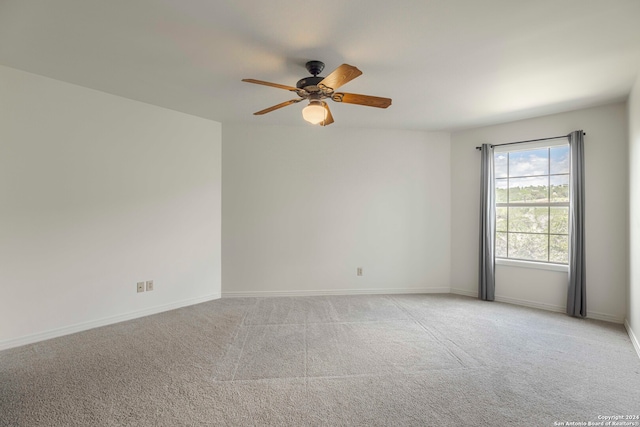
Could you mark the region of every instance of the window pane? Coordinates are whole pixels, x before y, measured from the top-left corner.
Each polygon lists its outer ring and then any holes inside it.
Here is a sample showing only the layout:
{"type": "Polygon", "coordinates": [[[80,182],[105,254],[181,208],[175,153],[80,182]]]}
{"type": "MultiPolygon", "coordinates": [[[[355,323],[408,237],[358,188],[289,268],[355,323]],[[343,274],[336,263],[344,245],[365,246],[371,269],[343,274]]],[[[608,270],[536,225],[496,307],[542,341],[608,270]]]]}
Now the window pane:
{"type": "Polygon", "coordinates": [[[496,241],[495,256],[499,258],[517,259],[542,262],[567,263],[568,257],[569,209],[570,159],[570,148],[564,141],[565,145],[525,150],[494,153],[496,202],[495,209],[496,241]]]}
{"type": "Polygon", "coordinates": [[[533,177],[529,178],[513,178],[509,179],[509,202],[548,202],[548,177],[533,177]]]}
{"type": "Polygon", "coordinates": [[[514,152],[509,153],[509,177],[519,177],[537,175],[545,175],[549,173],[549,148],[540,149],[514,152]]]}
{"type": "Polygon", "coordinates": [[[551,191],[551,202],[569,202],[569,175],[559,175],[550,177],[551,191]]]}
{"type": "Polygon", "coordinates": [[[569,146],[550,147],[550,174],[567,174],[570,172],[569,168],[569,164],[570,159],[569,154],[569,146]]]}
{"type": "Polygon", "coordinates": [[[495,182],[496,194],[495,192],[496,199],[496,203],[506,203],[507,201],[507,179],[496,179],[495,182]]]}
{"type": "Polygon", "coordinates": [[[496,231],[501,232],[507,232],[507,217],[508,211],[506,207],[497,207],[496,210],[496,231]]]}
{"type": "Polygon", "coordinates": [[[495,252],[496,250],[495,256],[497,257],[506,258],[507,256],[507,233],[503,232],[497,232],[496,235],[496,240],[495,245],[496,243],[495,252]]]}
{"type": "Polygon", "coordinates": [[[548,235],[532,234],[509,233],[508,238],[509,258],[513,258],[536,261],[548,261],[548,235]]]}
{"type": "Polygon", "coordinates": [[[552,262],[567,264],[568,262],[568,236],[561,236],[552,235],[550,238],[550,257],[549,261],[552,262]]]}
{"type": "Polygon", "coordinates": [[[569,207],[550,207],[550,233],[557,234],[568,234],[568,215],[569,207]]]}
{"type": "Polygon", "coordinates": [[[549,207],[508,207],[509,232],[547,233],[548,233],[549,227],[549,207]]]}
{"type": "Polygon", "coordinates": [[[508,171],[507,165],[508,167],[508,157],[507,153],[496,153],[494,156],[494,166],[495,178],[506,178],[508,171]]]}

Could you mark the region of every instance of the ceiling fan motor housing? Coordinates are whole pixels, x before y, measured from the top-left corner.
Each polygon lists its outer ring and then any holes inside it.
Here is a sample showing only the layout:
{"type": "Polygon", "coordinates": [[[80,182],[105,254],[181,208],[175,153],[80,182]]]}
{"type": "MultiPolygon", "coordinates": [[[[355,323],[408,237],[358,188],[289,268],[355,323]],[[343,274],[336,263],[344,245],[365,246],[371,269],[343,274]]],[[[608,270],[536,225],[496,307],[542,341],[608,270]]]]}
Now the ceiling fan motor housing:
{"type": "Polygon", "coordinates": [[[319,92],[318,84],[325,78],[317,76],[323,71],[325,65],[323,62],[315,60],[306,62],[305,66],[309,73],[313,75],[313,77],[307,77],[302,79],[297,82],[296,87],[299,89],[303,89],[310,93],[319,92]]]}
{"type": "Polygon", "coordinates": [[[303,89],[310,88],[309,92],[312,92],[317,91],[312,88],[317,87],[317,85],[325,78],[321,77],[317,77],[313,76],[315,77],[307,77],[302,79],[297,82],[296,87],[299,89],[303,89]]]}

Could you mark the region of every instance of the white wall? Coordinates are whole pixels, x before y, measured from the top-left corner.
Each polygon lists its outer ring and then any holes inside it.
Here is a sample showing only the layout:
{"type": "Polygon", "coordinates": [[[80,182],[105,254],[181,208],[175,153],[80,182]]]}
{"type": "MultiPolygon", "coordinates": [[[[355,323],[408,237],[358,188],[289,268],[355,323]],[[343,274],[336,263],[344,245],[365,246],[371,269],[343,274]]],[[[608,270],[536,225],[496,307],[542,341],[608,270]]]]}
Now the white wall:
{"type": "Polygon", "coordinates": [[[312,126],[284,127],[233,125],[225,124],[223,130],[223,295],[302,294],[377,292],[449,292],[450,197],[449,134],[404,131],[354,130],[339,128],[337,124],[326,128],[312,126]],[[363,267],[364,276],[356,277],[356,267],[363,267]]]}
{"type": "Polygon", "coordinates": [[[221,124],[0,66],[0,349],[217,297],[220,293],[221,228],[221,124]],[[154,292],[136,293],[136,281],[155,280],[154,292]]]}
{"type": "Polygon", "coordinates": [[[628,99],[629,137],[629,283],[627,299],[627,328],[631,331],[636,349],[640,356],[640,74],[628,99]]]}
{"type": "MultiPolygon", "coordinates": [[[[452,181],[452,249],[451,286],[454,292],[477,296],[479,172],[479,152],[473,148],[482,143],[499,143],[568,134],[574,130],[582,129],[586,132],[585,141],[586,217],[587,308],[588,316],[621,323],[625,316],[627,269],[627,129],[626,104],[620,103],[611,105],[452,133],[451,137],[452,181]]],[[[566,303],[567,273],[496,265],[496,299],[560,311],[564,311],[566,303]]]]}

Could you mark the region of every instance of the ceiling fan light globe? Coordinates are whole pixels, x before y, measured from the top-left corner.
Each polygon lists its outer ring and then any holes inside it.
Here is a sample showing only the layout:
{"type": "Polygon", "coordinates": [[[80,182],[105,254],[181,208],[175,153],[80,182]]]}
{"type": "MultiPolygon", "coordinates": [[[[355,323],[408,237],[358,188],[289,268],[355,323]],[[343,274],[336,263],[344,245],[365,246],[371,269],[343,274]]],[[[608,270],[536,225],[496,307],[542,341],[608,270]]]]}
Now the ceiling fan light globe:
{"type": "Polygon", "coordinates": [[[312,101],[309,105],[305,107],[302,111],[303,118],[308,122],[314,124],[318,124],[324,121],[326,117],[326,111],[319,101],[312,101]]]}

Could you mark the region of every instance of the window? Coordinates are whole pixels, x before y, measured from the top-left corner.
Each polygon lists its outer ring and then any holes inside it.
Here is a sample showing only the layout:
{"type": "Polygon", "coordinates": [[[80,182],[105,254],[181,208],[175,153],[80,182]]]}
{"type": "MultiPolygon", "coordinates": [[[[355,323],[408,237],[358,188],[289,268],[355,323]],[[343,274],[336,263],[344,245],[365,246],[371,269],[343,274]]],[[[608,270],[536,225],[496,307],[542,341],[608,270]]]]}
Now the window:
{"type": "Polygon", "coordinates": [[[569,184],[570,160],[568,143],[561,139],[561,144],[551,145],[545,140],[546,146],[520,146],[514,151],[513,146],[505,147],[496,147],[495,156],[496,236],[496,258],[520,260],[559,264],[568,264],[568,242],[569,184]]]}

